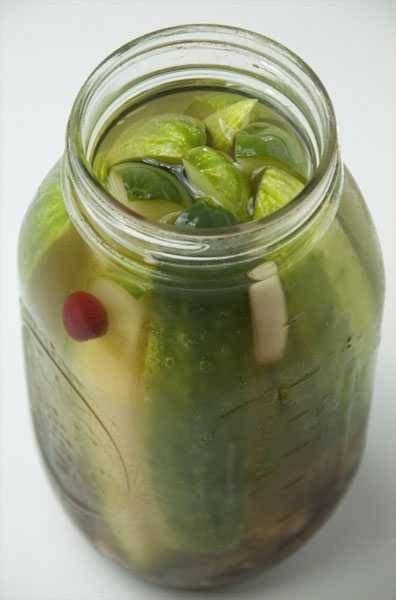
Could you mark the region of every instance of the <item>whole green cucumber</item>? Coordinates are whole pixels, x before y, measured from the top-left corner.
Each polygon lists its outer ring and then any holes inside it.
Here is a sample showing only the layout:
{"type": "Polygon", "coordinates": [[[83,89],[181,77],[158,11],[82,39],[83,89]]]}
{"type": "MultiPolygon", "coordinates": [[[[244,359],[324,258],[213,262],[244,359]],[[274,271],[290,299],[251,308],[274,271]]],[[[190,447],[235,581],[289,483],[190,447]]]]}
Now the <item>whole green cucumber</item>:
{"type": "Polygon", "coordinates": [[[304,258],[280,273],[287,309],[287,344],[281,361],[270,364],[257,365],[255,379],[258,399],[246,408],[257,425],[251,436],[252,444],[250,467],[249,521],[251,530],[265,545],[276,539],[278,544],[297,534],[332,493],[336,494],[336,487],[341,486],[353,467],[349,453],[354,437],[363,435],[368,412],[367,391],[371,389],[371,376],[377,324],[373,318],[375,308],[373,291],[367,285],[364,271],[339,223],[335,222],[321,241],[304,258]]]}
{"type": "Polygon", "coordinates": [[[238,544],[243,531],[246,507],[246,477],[249,422],[247,418],[233,417],[233,412],[248,394],[247,387],[252,360],[250,353],[252,346],[247,290],[239,290],[221,294],[217,291],[166,291],[157,289],[152,309],[152,323],[149,332],[145,366],[146,404],[149,416],[147,446],[150,450],[152,465],[153,488],[162,511],[177,537],[181,551],[205,553],[229,549],[238,544]]]}

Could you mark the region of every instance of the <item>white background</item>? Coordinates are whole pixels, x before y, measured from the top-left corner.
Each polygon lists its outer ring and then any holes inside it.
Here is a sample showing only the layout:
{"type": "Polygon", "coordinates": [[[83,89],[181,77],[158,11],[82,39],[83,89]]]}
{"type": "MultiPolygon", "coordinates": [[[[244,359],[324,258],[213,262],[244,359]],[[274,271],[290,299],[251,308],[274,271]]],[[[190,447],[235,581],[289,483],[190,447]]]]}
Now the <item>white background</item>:
{"type": "Polygon", "coordinates": [[[391,600],[396,598],[396,505],[395,472],[396,453],[395,316],[396,307],[395,272],[396,197],[392,172],[395,168],[396,150],[394,145],[396,101],[392,79],[395,67],[396,4],[390,0],[270,0],[129,0],[114,2],[107,0],[48,2],[36,0],[0,0],[1,175],[1,300],[0,319],[2,350],[1,374],[1,517],[0,596],[3,600],[132,600],[202,598],[197,594],[165,591],[140,583],[98,555],[68,521],[46,482],[32,437],[23,372],[19,327],[15,257],[17,233],[23,213],[40,181],[62,151],[65,125],[73,98],[90,70],[109,52],[131,38],[156,28],[186,22],[221,22],[250,28],[278,39],[301,55],[320,74],[334,101],[339,122],[344,157],[365,193],[381,238],[388,275],[387,303],[368,446],[365,461],[351,490],[330,522],[298,553],[249,588],[228,590],[221,594],[206,594],[207,598],[286,600],[391,600]]]}

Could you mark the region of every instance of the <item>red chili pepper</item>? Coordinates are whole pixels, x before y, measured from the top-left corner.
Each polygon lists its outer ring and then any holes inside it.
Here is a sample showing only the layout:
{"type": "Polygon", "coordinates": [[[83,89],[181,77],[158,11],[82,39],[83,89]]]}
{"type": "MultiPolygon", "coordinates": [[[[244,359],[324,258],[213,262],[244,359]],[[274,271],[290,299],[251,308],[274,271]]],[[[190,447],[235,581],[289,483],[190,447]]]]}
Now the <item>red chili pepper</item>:
{"type": "Polygon", "coordinates": [[[69,295],[65,301],[63,307],[63,322],[68,335],[76,341],[85,341],[103,336],[107,332],[108,326],[108,318],[106,310],[102,303],[94,295],[82,291],[78,291],[69,295]]]}

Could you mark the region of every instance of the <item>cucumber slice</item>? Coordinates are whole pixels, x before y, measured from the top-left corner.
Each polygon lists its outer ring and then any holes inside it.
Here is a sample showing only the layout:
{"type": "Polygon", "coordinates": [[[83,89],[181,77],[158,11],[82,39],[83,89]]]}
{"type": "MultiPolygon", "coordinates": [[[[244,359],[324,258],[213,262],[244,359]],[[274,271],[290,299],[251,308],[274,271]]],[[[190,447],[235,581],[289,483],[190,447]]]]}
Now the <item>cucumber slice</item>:
{"type": "Polygon", "coordinates": [[[300,180],[281,169],[271,167],[266,169],[260,181],[255,201],[254,219],[259,219],[269,215],[285,206],[297,196],[305,186],[300,180]]]}
{"type": "Polygon", "coordinates": [[[170,113],[156,116],[139,121],[129,128],[125,129],[117,138],[107,154],[102,158],[98,166],[98,175],[101,179],[105,179],[108,168],[117,163],[133,160],[140,160],[146,158],[151,158],[170,163],[180,163],[187,152],[192,148],[205,144],[206,140],[205,126],[202,122],[190,116],[170,113]]]}
{"type": "Polygon", "coordinates": [[[203,120],[207,118],[211,114],[244,99],[244,97],[237,94],[226,92],[208,92],[204,94],[198,94],[187,109],[186,113],[196,118],[203,120]]]}
{"type": "Polygon", "coordinates": [[[223,208],[209,205],[205,199],[201,198],[189,208],[180,213],[176,220],[175,225],[179,227],[185,227],[198,229],[203,228],[218,228],[230,226],[237,224],[238,222],[232,213],[223,208]]]}
{"type": "Polygon", "coordinates": [[[307,176],[307,159],[302,145],[296,137],[281,127],[272,123],[259,122],[249,124],[244,130],[238,132],[235,139],[235,157],[241,165],[247,172],[251,173],[259,167],[274,165],[286,167],[294,172],[303,176],[307,176]]]}
{"type": "Polygon", "coordinates": [[[238,221],[243,222],[249,220],[248,203],[250,196],[250,187],[247,178],[227,156],[209,147],[203,146],[191,150],[186,156],[183,162],[188,178],[192,185],[210,199],[213,204],[221,207],[231,212],[238,221]]]}
{"type": "Polygon", "coordinates": [[[251,311],[255,357],[257,364],[264,364],[274,362],[281,358],[285,350],[287,342],[287,310],[286,301],[276,262],[266,262],[249,272],[249,276],[254,282],[249,287],[249,294],[251,311]]]}
{"type": "MultiPolygon", "coordinates": [[[[299,505],[301,495],[309,490],[313,498],[328,498],[332,486],[345,474],[350,456],[347,444],[358,435],[367,416],[367,390],[371,385],[364,371],[370,360],[373,337],[377,324],[372,317],[374,299],[364,280],[365,276],[358,255],[352,256],[350,242],[335,220],[327,233],[308,255],[279,273],[287,309],[287,342],[280,362],[261,363],[258,369],[259,387],[271,390],[265,402],[253,404],[250,409],[258,427],[251,434],[251,468],[258,485],[251,497],[249,522],[253,536],[258,535],[266,544],[269,536],[268,525],[273,527],[276,516],[286,529],[282,535],[293,537],[288,530],[299,505]],[[283,485],[285,489],[283,495],[278,494],[283,485]],[[299,480],[295,487],[288,484],[299,480]],[[356,296],[356,289],[362,291],[356,296]]],[[[255,304],[253,297],[252,316],[254,329],[260,320],[254,314],[255,304]]]]}
{"type": "Polygon", "coordinates": [[[29,282],[40,261],[47,253],[56,241],[68,232],[72,226],[63,201],[59,178],[60,163],[57,163],[43,181],[38,190],[34,200],[26,215],[21,230],[19,248],[19,267],[21,278],[25,284],[29,282]]]}
{"type": "Polygon", "coordinates": [[[173,202],[162,200],[142,200],[140,201],[134,201],[129,204],[130,208],[147,219],[151,221],[169,223],[174,223],[181,211],[181,206],[175,202],[173,202]]]}
{"type": "Polygon", "coordinates": [[[206,118],[205,121],[210,137],[211,145],[215,148],[224,152],[230,152],[232,149],[234,138],[238,131],[246,126],[251,119],[253,110],[256,106],[258,101],[253,99],[239,101],[217,111],[206,118]]]}
{"type": "MultiPolygon", "coordinates": [[[[163,558],[165,540],[171,541],[171,534],[158,508],[152,489],[150,469],[144,439],[144,426],[145,420],[143,366],[148,311],[144,300],[137,300],[121,287],[107,278],[99,277],[92,281],[89,290],[105,306],[109,319],[108,333],[102,338],[90,341],[85,344],[72,344],[69,350],[73,371],[78,379],[84,383],[84,394],[101,421],[105,423],[123,459],[128,486],[119,484],[116,475],[120,467],[114,463],[114,477],[96,482],[96,504],[98,512],[107,527],[113,543],[126,564],[134,564],[142,570],[156,568],[163,558]]],[[[101,476],[97,465],[101,449],[89,444],[82,448],[80,460],[86,471],[101,476]]]]}
{"type": "Polygon", "coordinates": [[[115,165],[111,169],[107,181],[107,187],[112,194],[124,204],[128,204],[128,201],[159,199],[166,201],[178,202],[184,206],[189,206],[191,203],[191,199],[187,191],[174,175],[159,167],[136,162],[126,162],[115,165]]]}

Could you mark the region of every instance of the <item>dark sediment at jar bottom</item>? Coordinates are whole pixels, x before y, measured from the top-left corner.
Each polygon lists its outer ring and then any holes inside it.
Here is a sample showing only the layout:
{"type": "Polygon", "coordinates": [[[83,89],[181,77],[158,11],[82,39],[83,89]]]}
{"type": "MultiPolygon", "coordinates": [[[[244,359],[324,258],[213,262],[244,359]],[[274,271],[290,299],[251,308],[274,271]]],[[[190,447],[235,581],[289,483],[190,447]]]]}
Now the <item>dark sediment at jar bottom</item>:
{"type": "MultiPolygon", "coordinates": [[[[66,512],[100,553],[123,567],[134,576],[144,581],[165,587],[189,590],[205,590],[225,587],[259,577],[266,570],[277,564],[298,550],[329,518],[348,489],[358,470],[364,449],[366,434],[365,425],[360,434],[356,434],[353,445],[353,461],[349,456],[349,470],[342,473],[336,481],[331,481],[317,498],[314,507],[309,512],[309,519],[296,526],[296,532],[287,538],[271,544],[266,544],[254,539],[254,535],[245,538],[238,549],[220,555],[190,556],[184,555],[182,559],[179,554],[172,560],[167,561],[163,568],[144,572],[138,571],[121,559],[112,547],[111,536],[106,525],[100,516],[85,508],[72,499],[62,487],[49,466],[44,455],[40,453],[51,483],[66,512]]],[[[300,518],[296,511],[296,523],[300,518]]]]}

